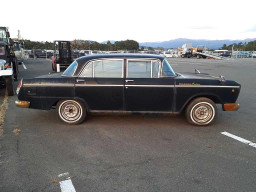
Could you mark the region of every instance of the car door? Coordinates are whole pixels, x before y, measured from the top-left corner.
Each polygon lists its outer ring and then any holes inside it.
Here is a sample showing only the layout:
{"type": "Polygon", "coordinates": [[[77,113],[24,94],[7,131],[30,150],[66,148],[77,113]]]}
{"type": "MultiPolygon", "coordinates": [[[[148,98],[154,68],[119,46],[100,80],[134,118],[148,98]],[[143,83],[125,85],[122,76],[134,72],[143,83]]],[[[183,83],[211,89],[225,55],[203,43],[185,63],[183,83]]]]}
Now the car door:
{"type": "Polygon", "coordinates": [[[166,112],[171,112],[173,108],[174,90],[174,77],[164,77],[161,75],[162,63],[160,60],[152,59],[127,59],[126,64],[125,92],[125,109],[128,111],[140,111],[155,112],[159,111],[166,112]]]}
{"type": "Polygon", "coordinates": [[[76,97],[84,99],[88,106],[91,111],[105,110],[116,111],[123,110],[124,87],[123,68],[124,64],[123,59],[103,59],[99,60],[94,60],[88,63],[84,68],[80,74],[76,81],[75,90],[76,97]]]}

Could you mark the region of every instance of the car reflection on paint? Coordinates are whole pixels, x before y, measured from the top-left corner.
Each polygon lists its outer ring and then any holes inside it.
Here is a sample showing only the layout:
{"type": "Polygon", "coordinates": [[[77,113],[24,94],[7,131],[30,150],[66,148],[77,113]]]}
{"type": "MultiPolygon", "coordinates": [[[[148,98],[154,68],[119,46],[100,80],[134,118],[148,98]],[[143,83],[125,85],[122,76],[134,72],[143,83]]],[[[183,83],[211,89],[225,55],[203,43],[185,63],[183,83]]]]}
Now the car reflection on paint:
{"type": "Polygon", "coordinates": [[[61,120],[69,124],[78,124],[82,122],[89,113],[99,113],[103,112],[116,113],[153,113],[180,114],[183,110],[189,123],[197,125],[207,125],[211,124],[215,121],[217,114],[216,104],[221,104],[224,111],[236,111],[240,105],[236,103],[241,87],[237,82],[230,80],[226,80],[222,77],[215,77],[208,74],[201,73],[197,70],[193,73],[175,73],[168,62],[164,57],[156,55],[126,54],[107,55],[94,55],[82,57],[77,59],[65,70],[63,74],[56,73],[31,79],[25,79],[21,81],[17,89],[18,99],[15,104],[20,107],[49,110],[55,107],[61,120]]]}

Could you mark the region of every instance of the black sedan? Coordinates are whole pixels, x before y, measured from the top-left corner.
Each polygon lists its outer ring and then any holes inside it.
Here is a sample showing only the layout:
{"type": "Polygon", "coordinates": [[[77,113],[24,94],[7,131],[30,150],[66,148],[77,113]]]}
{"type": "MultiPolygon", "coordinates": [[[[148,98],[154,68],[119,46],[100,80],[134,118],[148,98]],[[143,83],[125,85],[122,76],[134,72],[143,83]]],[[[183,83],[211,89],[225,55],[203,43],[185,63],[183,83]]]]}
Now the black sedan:
{"type": "Polygon", "coordinates": [[[179,114],[185,110],[185,114],[189,123],[200,125],[208,125],[214,122],[216,118],[217,112],[216,104],[221,104],[224,111],[235,111],[240,107],[236,102],[240,91],[241,85],[234,81],[230,80],[225,80],[223,76],[217,77],[202,73],[197,70],[193,73],[175,73],[165,58],[161,56],[153,55],[129,54],[116,54],[114,55],[95,55],[82,57],[75,60],[62,74],[56,73],[31,79],[25,79],[21,81],[17,89],[18,97],[17,106],[22,107],[47,110],[56,108],[59,116],[61,120],[69,124],[78,124],[82,122],[88,113],[100,113],[104,112],[117,113],[154,113],[179,114]]]}

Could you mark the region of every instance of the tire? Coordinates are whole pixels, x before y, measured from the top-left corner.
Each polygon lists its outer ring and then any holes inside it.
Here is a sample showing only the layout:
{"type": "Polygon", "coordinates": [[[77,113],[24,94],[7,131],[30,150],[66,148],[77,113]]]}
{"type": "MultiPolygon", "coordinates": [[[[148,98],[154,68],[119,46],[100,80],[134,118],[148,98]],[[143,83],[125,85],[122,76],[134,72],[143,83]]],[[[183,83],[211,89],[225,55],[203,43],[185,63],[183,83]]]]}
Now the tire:
{"type": "Polygon", "coordinates": [[[203,126],[209,125],[214,123],[216,119],[217,113],[217,109],[216,105],[213,101],[209,99],[204,97],[199,97],[201,98],[197,98],[191,101],[187,107],[185,113],[187,120],[190,124],[196,125],[203,126]]]}
{"type": "Polygon", "coordinates": [[[57,105],[57,110],[59,118],[64,122],[68,124],[79,124],[83,122],[86,116],[86,109],[82,103],[76,100],[61,100],[63,101],[59,101],[57,105]]]}
{"type": "Polygon", "coordinates": [[[6,88],[8,96],[13,96],[14,94],[13,85],[13,81],[12,76],[8,77],[6,79],[6,88]]]}

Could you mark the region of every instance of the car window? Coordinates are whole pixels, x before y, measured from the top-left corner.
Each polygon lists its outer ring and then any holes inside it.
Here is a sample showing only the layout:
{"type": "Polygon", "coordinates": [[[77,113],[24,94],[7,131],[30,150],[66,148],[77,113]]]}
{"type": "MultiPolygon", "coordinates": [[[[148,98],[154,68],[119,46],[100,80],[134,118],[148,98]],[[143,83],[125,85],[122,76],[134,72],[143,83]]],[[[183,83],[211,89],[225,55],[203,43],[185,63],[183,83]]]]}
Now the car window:
{"type": "Polygon", "coordinates": [[[78,64],[77,61],[75,61],[63,72],[63,76],[72,76],[74,73],[76,69],[78,64]]]}
{"type": "Polygon", "coordinates": [[[123,76],[123,60],[96,60],[98,61],[93,61],[87,64],[85,68],[83,70],[80,76],[82,77],[86,77],[103,78],[122,78],[123,76]]]}
{"type": "Polygon", "coordinates": [[[93,76],[93,62],[89,62],[85,67],[83,71],[80,76],[83,77],[88,77],[92,78],[93,76]]]}
{"type": "Polygon", "coordinates": [[[152,61],[152,76],[153,78],[157,78],[158,77],[159,67],[160,64],[159,61],[152,61]]]}
{"type": "Polygon", "coordinates": [[[95,61],[94,64],[94,73],[96,78],[99,77],[105,77],[118,78],[122,78],[123,64],[123,60],[102,60],[100,61],[95,61]]]}
{"type": "Polygon", "coordinates": [[[127,78],[156,78],[158,77],[159,67],[159,61],[155,60],[151,61],[152,60],[146,61],[138,61],[128,60],[127,69],[127,78]]]}
{"type": "Polygon", "coordinates": [[[165,76],[175,76],[175,72],[173,70],[166,59],[163,61],[163,66],[162,75],[165,76]]]}

